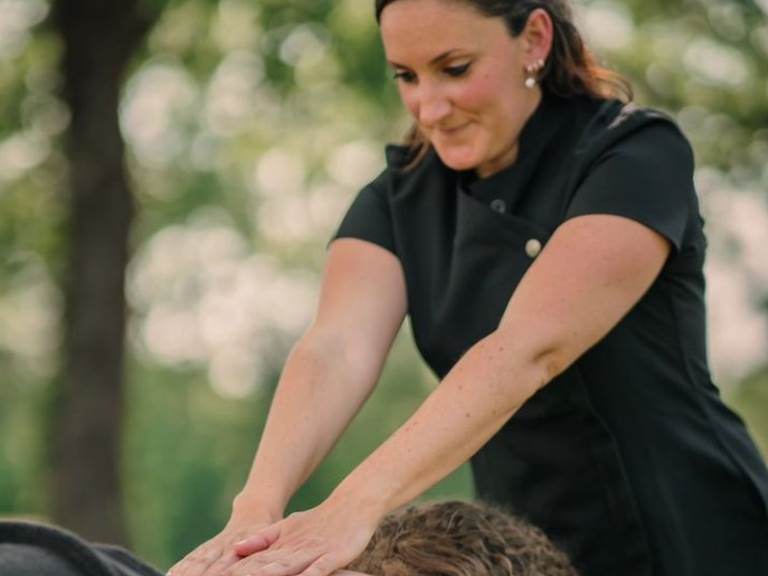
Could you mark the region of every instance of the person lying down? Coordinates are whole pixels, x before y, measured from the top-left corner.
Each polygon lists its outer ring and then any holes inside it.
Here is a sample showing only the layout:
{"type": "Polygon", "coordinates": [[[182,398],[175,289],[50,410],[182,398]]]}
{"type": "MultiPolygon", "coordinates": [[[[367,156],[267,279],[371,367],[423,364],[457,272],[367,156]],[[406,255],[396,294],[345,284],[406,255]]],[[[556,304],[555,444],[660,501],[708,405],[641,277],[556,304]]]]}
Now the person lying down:
{"type": "MultiPolygon", "coordinates": [[[[411,505],[392,512],[382,520],[364,552],[344,570],[336,572],[337,576],[579,576],[568,559],[541,531],[522,520],[485,503],[456,501],[445,501],[411,505]]],[[[6,576],[163,576],[158,571],[121,548],[86,542],[68,531],[40,524],[20,522],[0,522],[0,574],[6,576]]]]}

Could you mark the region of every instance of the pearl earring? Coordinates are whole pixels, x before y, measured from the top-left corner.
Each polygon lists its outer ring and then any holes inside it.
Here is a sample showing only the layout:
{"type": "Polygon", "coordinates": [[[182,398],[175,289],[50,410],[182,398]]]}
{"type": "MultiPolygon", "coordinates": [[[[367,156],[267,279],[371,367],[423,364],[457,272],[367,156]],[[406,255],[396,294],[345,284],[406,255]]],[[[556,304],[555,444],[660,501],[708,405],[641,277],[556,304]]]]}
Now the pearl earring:
{"type": "Polygon", "coordinates": [[[525,68],[528,75],[524,82],[525,87],[529,89],[533,89],[537,82],[536,75],[544,66],[544,59],[540,59],[531,65],[527,65],[525,68]]]}

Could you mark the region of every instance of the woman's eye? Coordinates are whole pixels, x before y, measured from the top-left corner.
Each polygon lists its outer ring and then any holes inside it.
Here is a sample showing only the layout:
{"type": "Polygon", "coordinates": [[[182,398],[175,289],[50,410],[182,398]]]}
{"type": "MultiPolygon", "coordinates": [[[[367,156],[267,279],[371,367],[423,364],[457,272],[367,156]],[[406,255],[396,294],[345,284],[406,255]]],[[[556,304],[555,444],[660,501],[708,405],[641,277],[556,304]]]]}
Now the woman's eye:
{"type": "Polygon", "coordinates": [[[416,76],[413,72],[402,70],[395,72],[393,76],[395,80],[401,81],[407,83],[412,83],[416,81],[416,76]]]}
{"type": "Polygon", "coordinates": [[[468,70],[470,66],[470,63],[466,63],[461,65],[448,67],[443,70],[448,75],[452,77],[459,77],[465,74],[468,70]]]}

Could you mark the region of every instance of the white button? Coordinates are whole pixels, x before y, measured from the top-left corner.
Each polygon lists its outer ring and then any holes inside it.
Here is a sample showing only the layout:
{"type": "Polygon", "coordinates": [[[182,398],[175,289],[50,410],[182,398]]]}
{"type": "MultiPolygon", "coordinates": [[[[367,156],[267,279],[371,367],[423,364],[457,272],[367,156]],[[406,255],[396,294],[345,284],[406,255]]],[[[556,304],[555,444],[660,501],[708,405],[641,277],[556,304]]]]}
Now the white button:
{"type": "Polygon", "coordinates": [[[541,252],[542,246],[541,242],[536,239],[531,239],[526,242],[525,248],[526,254],[531,258],[535,258],[541,252]]]}
{"type": "Polygon", "coordinates": [[[490,204],[491,209],[497,212],[502,213],[506,212],[506,204],[504,200],[500,199],[494,199],[490,204]]]}

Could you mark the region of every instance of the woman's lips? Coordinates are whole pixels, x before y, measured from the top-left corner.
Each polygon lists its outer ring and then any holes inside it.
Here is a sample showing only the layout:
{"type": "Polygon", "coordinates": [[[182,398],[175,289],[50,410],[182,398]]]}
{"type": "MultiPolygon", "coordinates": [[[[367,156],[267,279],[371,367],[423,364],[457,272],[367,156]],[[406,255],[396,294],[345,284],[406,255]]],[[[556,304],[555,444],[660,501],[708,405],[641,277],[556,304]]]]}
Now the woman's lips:
{"type": "Polygon", "coordinates": [[[457,134],[469,126],[469,122],[461,125],[453,127],[443,128],[445,127],[437,128],[436,131],[440,134],[446,136],[453,136],[457,134]]]}

